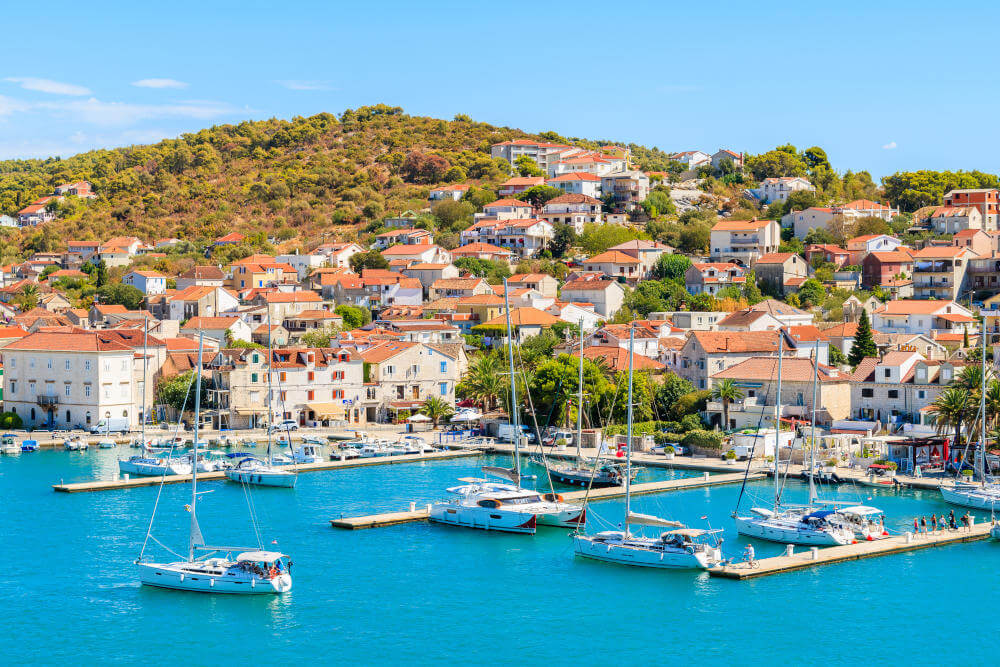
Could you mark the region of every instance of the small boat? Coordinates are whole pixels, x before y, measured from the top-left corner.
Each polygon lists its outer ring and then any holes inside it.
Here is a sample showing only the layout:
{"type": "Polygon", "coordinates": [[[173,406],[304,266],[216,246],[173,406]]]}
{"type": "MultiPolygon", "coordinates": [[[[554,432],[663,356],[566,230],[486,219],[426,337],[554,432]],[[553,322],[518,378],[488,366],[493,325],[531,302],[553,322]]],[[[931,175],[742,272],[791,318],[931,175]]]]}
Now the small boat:
{"type": "Polygon", "coordinates": [[[294,472],[270,465],[265,461],[253,456],[243,458],[234,466],[225,471],[226,477],[232,481],[254,485],[291,488],[295,486],[297,476],[294,472]]]}
{"type": "Polygon", "coordinates": [[[12,434],[2,434],[4,435],[0,439],[0,453],[7,455],[16,455],[21,453],[20,445],[16,441],[16,437],[12,434]]]}
{"type": "Polygon", "coordinates": [[[216,447],[227,449],[240,446],[241,442],[238,438],[234,438],[227,434],[221,434],[217,440],[216,447]]]}
{"type": "Polygon", "coordinates": [[[387,441],[378,440],[374,441],[370,441],[362,445],[359,449],[359,458],[371,458],[391,456],[400,454],[403,449],[392,447],[387,441]]]}
{"type": "Polygon", "coordinates": [[[897,484],[895,480],[895,471],[888,466],[883,464],[873,464],[868,467],[865,478],[856,480],[857,485],[873,488],[895,488],[897,484]]]}
{"type": "Polygon", "coordinates": [[[70,451],[86,451],[89,447],[88,443],[79,436],[74,436],[64,440],[63,442],[65,450],[70,451]]]}
{"type": "Polygon", "coordinates": [[[164,457],[160,458],[142,454],[119,460],[119,473],[142,476],[186,475],[191,473],[190,461],[179,458],[164,457]]]}
{"type": "Polygon", "coordinates": [[[466,478],[458,480],[468,484],[448,489],[456,498],[431,505],[429,516],[430,521],[458,526],[505,532],[535,534],[537,525],[537,513],[526,508],[525,501],[534,502],[539,494],[526,491],[513,493],[495,488],[485,480],[466,478]]]}
{"type": "Polygon", "coordinates": [[[314,463],[322,460],[322,453],[320,445],[305,442],[292,452],[292,459],[294,463],[314,463]]]}
{"type": "Polygon", "coordinates": [[[331,442],[336,442],[353,440],[358,437],[357,432],[352,433],[336,433],[327,435],[327,440],[331,442]]]}
{"type": "Polygon", "coordinates": [[[357,459],[361,457],[360,449],[350,446],[339,446],[331,451],[328,458],[332,461],[357,459]]]}
{"type": "Polygon", "coordinates": [[[97,445],[99,449],[113,449],[117,447],[117,443],[113,440],[105,439],[99,440],[97,445]]]}
{"type": "Polygon", "coordinates": [[[305,436],[302,438],[302,442],[315,445],[322,445],[327,444],[325,440],[317,436],[305,436]]]}
{"type": "Polygon", "coordinates": [[[39,445],[37,441],[33,439],[30,439],[21,441],[21,452],[35,452],[39,450],[39,445]]]}
{"type": "Polygon", "coordinates": [[[884,512],[878,508],[858,505],[841,508],[836,510],[837,515],[841,518],[843,525],[854,533],[855,538],[860,541],[870,541],[887,538],[889,534],[884,525],[884,512]]]}
{"type": "Polygon", "coordinates": [[[412,435],[407,435],[400,439],[397,444],[404,451],[401,453],[411,455],[437,452],[438,450],[431,446],[421,437],[412,435]]]}

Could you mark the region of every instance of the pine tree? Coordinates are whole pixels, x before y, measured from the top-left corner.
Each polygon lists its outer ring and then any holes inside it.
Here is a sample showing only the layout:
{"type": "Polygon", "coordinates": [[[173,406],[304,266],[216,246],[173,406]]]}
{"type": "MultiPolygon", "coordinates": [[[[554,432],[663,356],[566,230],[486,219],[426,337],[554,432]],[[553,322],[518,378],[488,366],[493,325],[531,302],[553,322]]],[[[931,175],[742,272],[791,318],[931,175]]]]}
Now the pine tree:
{"type": "Polygon", "coordinates": [[[857,367],[864,358],[877,356],[878,350],[873,338],[867,312],[863,309],[859,319],[857,331],[854,337],[854,342],[848,356],[848,360],[852,368],[857,367]]]}

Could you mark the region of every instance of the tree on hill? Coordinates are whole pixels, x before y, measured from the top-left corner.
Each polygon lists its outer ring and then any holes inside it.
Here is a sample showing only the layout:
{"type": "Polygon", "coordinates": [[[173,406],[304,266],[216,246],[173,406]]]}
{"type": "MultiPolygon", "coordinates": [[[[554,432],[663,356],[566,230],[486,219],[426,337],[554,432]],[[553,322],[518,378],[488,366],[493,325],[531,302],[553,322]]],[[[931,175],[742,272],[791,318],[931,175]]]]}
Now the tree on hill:
{"type": "Polygon", "coordinates": [[[128,310],[137,310],[141,308],[145,296],[142,291],[133,286],[120,283],[106,284],[97,290],[97,294],[101,303],[107,305],[122,305],[128,310]]]}
{"type": "Polygon", "coordinates": [[[450,162],[445,158],[438,155],[426,154],[415,150],[408,153],[401,167],[401,174],[406,181],[416,183],[432,184],[445,180],[445,175],[451,167],[450,162]]]}
{"type": "Polygon", "coordinates": [[[666,254],[662,254],[658,259],[652,270],[652,276],[658,279],[664,279],[682,283],[687,270],[692,264],[690,259],[686,255],[666,254]]]}
{"type": "Polygon", "coordinates": [[[334,307],[334,312],[339,315],[343,320],[345,330],[352,330],[363,326],[372,321],[371,313],[366,309],[356,306],[346,304],[342,304],[334,307]]]}
{"type": "Polygon", "coordinates": [[[359,274],[365,269],[389,269],[389,262],[376,250],[373,249],[366,252],[354,254],[350,257],[349,262],[352,269],[359,274]]]}
{"type": "Polygon", "coordinates": [[[796,176],[805,176],[807,172],[806,162],[794,152],[794,146],[790,152],[785,146],[759,155],[749,156],[746,160],[746,167],[756,180],[762,180],[769,177],[796,176]]]}
{"type": "Polygon", "coordinates": [[[535,176],[535,177],[544,175],[541,169],[533,158],[527,155],[522,155],[514,160],[514,167],[521,177],[535,176]]]}
{"type": "Polygon", "coordinates": [[[848,356],[848,361],[853,368],[856,368],[865,357],[877,357],[878,353],[877,347],[874,341],[867,312],[863,310],[860,316],[856,333],[854,337],[854,342],[848,356]]]}
{"type": "Polygon", "coordinates": [[[503,279],[511,276],[510,266],[505,262],[469,257],[461,257],[453,261],[454,265],[461,270],[466,271],[477,277],[485,278],[490,285],[502,283],[503,279]]]}
{"type": "Polygon", "coordinates": [[[541,207],[549,201],[563,194],[562,190],[548,185],[536,185],[516,195],[518,199],[532,204],[537,207],[541,207]]]}
{"type": "Polygon", "coordinates": [[[629,228],[616,225],[599,225],[587,223],[584,227],[583,233],[579,238],[579,244],[586,253],[591,256],[604,252],[610,247],[643,237],[643,234],[629,228]]]}
{"type": "Polygon", "coordinates": [[[577,235],[573,227],[564,223],[556,223],[554,226],[554,235],[552,241],[548,244],[548,248],[554,258],[562,258],[566,253],[577,241],[577,235]]]}

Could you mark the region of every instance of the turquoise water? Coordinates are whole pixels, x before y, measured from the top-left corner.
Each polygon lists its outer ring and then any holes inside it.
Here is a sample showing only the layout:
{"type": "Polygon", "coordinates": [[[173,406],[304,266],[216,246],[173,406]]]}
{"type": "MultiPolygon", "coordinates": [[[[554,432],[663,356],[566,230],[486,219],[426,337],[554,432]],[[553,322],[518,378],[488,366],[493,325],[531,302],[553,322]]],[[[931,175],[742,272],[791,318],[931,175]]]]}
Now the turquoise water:
{"type": "MultiPolygon", "coordinates": [[[[284,597],[227,597],[140,588],[133,566],[158,488],[67,495],[51,492],[50,483],[111,476],[115,452],[68,453],[59,451],[0,458],[0,528],[7,567],[6,640],[0,644],[0,661],[6,664],[94,661],[116,664],[222,664],[323,661],[430,663],[497,660],[529,664],[619,664],[626,660],[660,664],[677,659],[712,664],[788,664],[826,660],[852,664],[880,660],[928,664],[952,657],[971,664],[991,663],[991,639],[975,634],[990,627],[999,588],[1000,545],[981,542],[836,565],[744,582],[710,579],[707,575],[620,567],[574,558],[566,531],[542,528],[536,536],[492,534],[423,523],[352,532],[331,529],[329,518],[405,508],[409,501],[431,502],[459,476],[474,475],[483,459],[468,459],[302,474],[296,490],[258,489],[252,495],[267,545],[273,540],[294,559],[295,589],[284,597]],[[918,646],[919,637],[934,638],[925,649],[918,646]]],[[[729,519],[740,487],[724,486],[635,498],[636,511],[660,513],[703,527],[705,514],[714,526],[726,528],[724,551],[739,554],[746,541],[734,534],[729,519]]],[[[208,542],[247,545],[251,535],[243,489],[228,482],[205,482],[198,513],[208,542]]],[[[843,487],[825,493],[864,501],[887,510],[895,527],[904,528],[916,514],[949,510],[932,492],[869,495],[843,487]]],[[[163,486],[155,535],[177,550],[186,544],[188,485],[163,486]]],[[[612,524],[621,516],[621,501],[596,503],[591,511],[612,524]]],[[[770,497],[770,486],[755,482],[748,493],[760,502],[770,497]]],[[[805,486],[790,482],[787,500],[804,499],[805,486]]],[[[757,543],[758,555],[779,552],[780,546],[757,543]]]]}

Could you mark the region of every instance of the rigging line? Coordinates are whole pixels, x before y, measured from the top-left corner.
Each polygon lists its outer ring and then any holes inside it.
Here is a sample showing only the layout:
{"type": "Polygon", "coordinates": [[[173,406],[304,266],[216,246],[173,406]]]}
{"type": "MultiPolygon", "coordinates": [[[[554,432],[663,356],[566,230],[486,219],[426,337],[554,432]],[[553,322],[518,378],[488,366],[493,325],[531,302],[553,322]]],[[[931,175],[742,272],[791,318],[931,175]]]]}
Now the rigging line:
{"type": "MultiPolygon", "coordinates": [[[[526,374],[524,372],[524,363],[519,345],[516,348],[518,359],[518,363],[521,368],[521,373],[524,380],[524,393],[528,400],[528,406],[531,413],[532,419],[535,429],[538,447],[546,474],[551,493],[555,496],[556,494],[544,450],[541,443],[541,433],[538,427],[537,415],[535,411],[526,374]]],[[[513,346],[512,336],[508,336],[508,345],[512,346],[511,349],[515,349],[513,346]]],[[[515,433],[514,436],[520,438],[520,433],[515,433]]],[[[512,409],[516,410],[518,406],[512,406],[512,409]]],[[[512,378],[512,381],[516,382],[516,378],[512,378]]]]}
{"type": "MultiPolygon", "coordinates": [[[[753,460],[758,438],[755,436],[753,445],[744,473],[744,477],[733,514],[734,518],[738,512],[743,497],[744,497],[748,480],[752,460],[753,460]]],[[[773,378],[777,368],[773,368],[771,377],[769,377],[767,388],[764,393],[764,404],[766,405],[768,396],[773,382],[773,378]]],[[[764,418],[764,410],[761,408],[757,428],[757,434],[759,434],[764,418]]],[[[775,454],[777,455],[777,450],[778,434],[776,431],[776,450],[775,454]]],[[[766,445],[765,443],[764,451],[766,459],[766,445]]]]}
{"type": "MultiPolygon", "coordinates": [[[[164,480],[167,470],[164,468],[152,511],[147,529],[146,536],[143,542],[138,559],[141,560],[143,556],[153,528],[154,522],[164,485],[164,480]]],[[[176,447],[176,440],[178,436],[181,423],[179,418],[175,429],[174,436],[171,440],[171,445],[167,460],[172,459],[174,451],[176,447]]],[[[188,398],[195,379],[193,374],[192,379],[187,388],[182,406],[182,412],[187,403],[188,398]]],[[[143,439],[141,450],[146,453],[146,443],[143,439]]],[[[195,459],[191,465],[198,465],[195,459]]]]}

